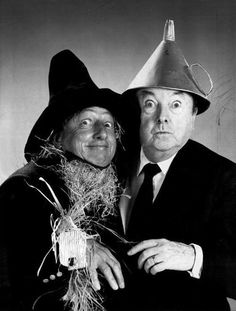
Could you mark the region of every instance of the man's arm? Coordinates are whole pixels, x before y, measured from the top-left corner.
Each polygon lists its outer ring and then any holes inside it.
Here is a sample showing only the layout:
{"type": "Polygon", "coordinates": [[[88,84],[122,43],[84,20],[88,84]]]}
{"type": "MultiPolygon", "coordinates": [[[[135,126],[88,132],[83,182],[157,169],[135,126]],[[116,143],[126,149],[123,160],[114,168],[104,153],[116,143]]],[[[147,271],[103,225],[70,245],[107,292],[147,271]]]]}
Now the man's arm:
{"type": "MultiPolygon", "coordinates": [[[[209,208],[208,219],[201,231],[197,243],[201,248],[203,255],[202,265],[200,268],[202,281],[218,284],[224,288],[227,296],[232,298],[236,298],[236,246],[235,242],[236,238],[236,167],[231,164],[228,168],[223,165],[219,165],[219,169],[214,178],[214,188],[209,189],[209,200],[205,202],[209,208]]],[[[193,266],[191,267],[194,261],[193,248],[189,245],[177,242],[174,242],[163,239],[160,240],[153,239],[141,242],[131,249],[127,254],[131,256],[138,254],[139,267],[146,269],[150,273],[155,274],[166,269],[173,270],[186,271],[190,272],[193,266]]]]}

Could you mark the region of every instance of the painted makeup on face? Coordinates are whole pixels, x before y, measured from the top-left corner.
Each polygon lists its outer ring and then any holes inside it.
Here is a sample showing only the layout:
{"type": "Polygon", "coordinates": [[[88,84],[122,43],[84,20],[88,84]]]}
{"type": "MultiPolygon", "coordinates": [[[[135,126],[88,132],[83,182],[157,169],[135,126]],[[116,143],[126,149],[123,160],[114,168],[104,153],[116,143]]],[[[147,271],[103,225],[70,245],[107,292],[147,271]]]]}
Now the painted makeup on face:
{"type": "Polygon", "coordinates": [[[90,107],[83,110],[79,113],[71,118],[65,125],[59,139],[62,145],[63,149],[68,151],[85,160],[90,163],[100,167],[106,167],[112,160],[115,154],[116,148],[116,143],[115,124],[114,119],[108,110],[103,108],[94,106],[95,107],[90,107]]]}

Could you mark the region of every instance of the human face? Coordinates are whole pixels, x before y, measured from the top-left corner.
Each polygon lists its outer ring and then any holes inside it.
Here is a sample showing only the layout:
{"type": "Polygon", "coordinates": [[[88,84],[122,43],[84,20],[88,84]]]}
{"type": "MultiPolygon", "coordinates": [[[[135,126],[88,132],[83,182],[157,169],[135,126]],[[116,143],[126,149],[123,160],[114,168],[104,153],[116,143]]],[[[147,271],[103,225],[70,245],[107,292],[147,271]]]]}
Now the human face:
{"type": "Polygon", "coordinates": [[[90,107],[83,110],[68,121],[65,125],[60,135],[59,141],[62,145],[63,149],[70,152],[92,164],[101,167],[107,166],[113,159],[116,149],[116,141],[114,119],[108,110],[100,107],[90,107]]]}
{"type": "Polygon", "coordinates": [[[187,93],[179,91],[159,88],[149,88],[140,90],[137,94],[141,110],[140,138],[144,153],[149,160],[155,162],[166,160],[177,152],[187,141],[190,137],[194,127],[194,122],[197,111],[193,111],[193,98],[187,93]]]}

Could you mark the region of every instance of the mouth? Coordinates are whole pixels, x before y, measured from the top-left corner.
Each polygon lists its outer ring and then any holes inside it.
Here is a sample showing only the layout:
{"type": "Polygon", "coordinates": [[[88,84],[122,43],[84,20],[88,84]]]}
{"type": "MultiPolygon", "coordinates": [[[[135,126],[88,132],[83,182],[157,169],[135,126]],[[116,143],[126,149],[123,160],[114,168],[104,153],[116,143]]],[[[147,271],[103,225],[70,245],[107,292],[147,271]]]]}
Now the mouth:
{"type": "Polygon", "coordinates": [[[157,131],[153,134],[156,135],[171,135],[172,133],[168,131],[157,131]]]}
{"type": "Polygon", "coordinates": [[[86,147],[90,148],[94,148],[98,149],[103,150],[109,147],[107,146],[109,145],[101,145],[97,144],[95,145],[89,145],[86,147]]]}

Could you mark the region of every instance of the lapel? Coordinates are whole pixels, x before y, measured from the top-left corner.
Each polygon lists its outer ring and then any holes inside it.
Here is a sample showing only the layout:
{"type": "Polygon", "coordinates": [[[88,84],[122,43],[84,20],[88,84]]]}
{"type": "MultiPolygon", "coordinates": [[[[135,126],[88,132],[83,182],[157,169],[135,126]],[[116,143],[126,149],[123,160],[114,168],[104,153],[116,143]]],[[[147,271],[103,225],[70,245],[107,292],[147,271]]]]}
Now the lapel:
{"type": "Polygon", "coordinates": [[[163,183],[154,203],[154,205],[160,204],[163,201],[175,201],[177,202],[186,200],[190,196],[194,195],[196,188],[200,181],[201,173],[194,164],[195,161],[192,156],[192,151],[191,142],[187,142],[187,143],[177,154],[173,160],[170,166],[163,183]]]}
{"type": "Polygon", "coordinates": [[[137,178],[137,174],[140,162],[140,151],[135,154],[135,156],[133,159],[129,161],[129,167],[130,169],[129,174],[127,178],[124,191],[121,197],[119,205],[120,213],[122,220],[124,232],[126,231],[127,225],[128,224],[133,205],[134,199],[136,198],[140,185],[138,182],[137,178]]]}
{"type": "Polygon", "coordinates": [[[190,243],[192,237],[191,233],[199,226],[198,220],[199,210],[203,204],[202,199],[203,199],[202,195],[198,195],[198,193],[202,193],[204,189],[202,181],[203,177],[203,173],[201,169],[201,164],[197,161],[195,143],[189,140],[183,148],[179,151],[173,160],[166,175],[165,179],[159,192],[154,202],[154,214],[153,218],[155,222],[154,225],[157,228],[153,230],[169,239],[189,239],[190,243]]]}
{"type": "MultiPolygon", "coordinates": [[[[202,159],[198,159],[196,155],[199,155],[198,145],[196,142],[189,140],[181,149],[174,158],[170,166],[160,190],[153,204],[155,211],[155,215],[154,219],[159,228],[171,228],[175,229],[177,225],[182,226],[185,222],[191,223],[197,208],[200,205],[199,198],[196,194],[198,189],[202,188],[202,159]]],[[[124,228],[126,228],[132,209],[133,203],[137,195],[140,185],[137,181],[137,173],[140,161],[139,155],[141,154],[137,152],[136,156],[131,163],[130,168],[130,176],[127,181],[125,194],[125,198],[121,199],[120,209],[124,228]]]]}
{"type": "Polygon", "coordinates": [[[172,162],[166,175],[164,181],[160,190],[154,202],[154,206],[161,198],[168,197],[172,197],[173,200],[173,194],[176,200],[180,195],[186,196],[191,190],[193,186],[193,183],[198,182],[195,179],[196,175],[199,175],[193,164],[194,160],[191,155],[189,141],[176,155],[172,162]]]}

